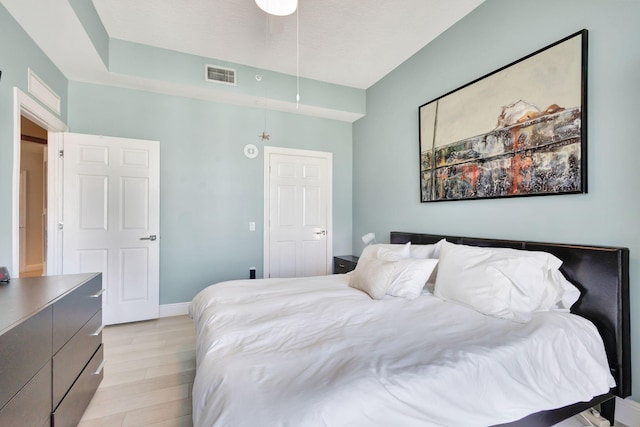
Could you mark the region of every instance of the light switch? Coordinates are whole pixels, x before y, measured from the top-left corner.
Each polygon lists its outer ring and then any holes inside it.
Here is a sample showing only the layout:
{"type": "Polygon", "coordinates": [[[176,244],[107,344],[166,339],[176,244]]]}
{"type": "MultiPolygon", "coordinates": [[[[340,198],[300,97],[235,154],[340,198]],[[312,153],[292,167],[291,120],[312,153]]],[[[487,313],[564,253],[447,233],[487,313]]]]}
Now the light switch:
{"type": "Polygon", "coordinates": [[[255,222],[251,221],[253,222],[249,222],[249,231],[255,231],[255,226],[256,226],[255,222]]]}

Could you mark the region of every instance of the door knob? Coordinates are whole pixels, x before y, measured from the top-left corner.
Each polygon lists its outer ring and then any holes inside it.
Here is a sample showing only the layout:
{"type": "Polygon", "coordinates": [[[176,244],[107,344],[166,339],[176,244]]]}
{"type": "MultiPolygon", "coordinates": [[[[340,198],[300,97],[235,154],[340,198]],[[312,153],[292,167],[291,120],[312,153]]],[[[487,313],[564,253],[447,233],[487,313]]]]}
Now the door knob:
{"type": "Polygon", "coordinates": [[[150,235],[149,237],[144,237],[139,239],[142,240],[147,240],[154,241],[158,238],[157,237],[156,235],[150,235]]]}
{"type": "Polygon", "coordinates": [[[318,231],[313,234],[320,235],[326,235],[326,230],[320,230],[322,231],[318,231]]]}

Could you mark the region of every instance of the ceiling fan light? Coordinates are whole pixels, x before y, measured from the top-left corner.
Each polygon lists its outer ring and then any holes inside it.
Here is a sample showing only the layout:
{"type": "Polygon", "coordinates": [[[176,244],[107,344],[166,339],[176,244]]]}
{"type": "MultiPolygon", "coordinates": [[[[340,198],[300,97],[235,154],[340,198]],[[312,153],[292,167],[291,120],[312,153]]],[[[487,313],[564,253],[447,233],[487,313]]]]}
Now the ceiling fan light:
{"type": "Polygon", "coordinates": [[[292,14],[297,8],[298,0],[255,0],[257,6],[267,13],[272,15],[279,16],[286,16],[292,14]]]}

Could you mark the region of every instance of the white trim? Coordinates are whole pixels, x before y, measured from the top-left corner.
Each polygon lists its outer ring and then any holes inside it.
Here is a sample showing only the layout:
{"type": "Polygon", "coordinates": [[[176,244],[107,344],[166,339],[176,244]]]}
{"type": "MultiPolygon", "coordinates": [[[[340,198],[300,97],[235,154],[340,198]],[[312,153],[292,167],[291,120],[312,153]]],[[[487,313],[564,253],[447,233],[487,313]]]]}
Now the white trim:
{"type": "Polygon", "coordinates": [[[182,302],[184,303],[164,304],[160,305],[159,316],[161,318],[165,317],[169,317],[183,315],[188,315],[188,309],[190,302],[182,302]]]}
{"type": "Polygon", "coordinates": [[[263,147],[264,160],[263,181],[264,185],[263,196],[263,214],[264,218],[263,227],[264,232],[263,243],[263,277],[268,278],[270,273],[270,257],[269,244],[270,234],[269,217],[270,207],[269,203],[270,183],[270,160],[271,154],[276,154],[305,157],[317,157],[326,159],[328,168],[328,184],[327,207],[327,232],[326,236],[327,252],[327,265],[328,269],[327,273],[330,274],[332,269],[333,251],[333,241],[332,237],[333,231],[333,153],[329,152],[286,148],[269,146],[263,147]]]}
{"type": "Polygon", "coordinates": [[[40,101],[58,115],[61,113],[61,97],[54,91],[38,76],[28,67],[28,92],[40,101]]]}
{"type": "Polygon", "coordinates": [[[624,424],[629,427],[636,426],[640,426],[640,403],[634,401],[628,398],[626,399],[621,399],[616,397],[616,402],[615,417],[616,421],[624,424]]]}
{"type": "Polygon", "coordinates": [[[26,235],[27,230],[24,224],[26,223],[26,209],[27,181],[29,178],[28,170],[20,170],[20,178],[19,213],[20,217],[19,221],[21,225],[19,229],[20,255],[19,253],[19,272],[23,272],[26,271],[27,240],[26,235]]]}
{"type": "MultiPolygon", "coordinates": [[[[21,129],[20,117],[23,116],[49,131],[65,131],[68,126],[31,97],[14,86],[14,114],[13,175],[12,206],[12,274],[17,277],[19,273],[19,245],[19,202],[20,180],[20,151],[21,129]]],[[[53,155],[57,153],[49,140],[48,185],[48,233],[47,237],[48,243],[48,260],[53,261],[47,264],[47,274],[59,274],[62,273],[51,269],[62,254],[57,249],[57,244],[59,231],[55,228],[51,227],[52,221],[59,221],[55,214],[61,202],[54,198],[60,191],[56,188],[60,183],[58,179],[61,172],[57,170],[58,163],[51,160],[53,155]]]]}
{"type": "Polygon", "coordinates": [[[63,274],[63,262],[62,231],[59,226],[63,223],[63,175],[64,159],[58,155],[63,148],[64,137],[62,132],[48,132],[48,158],[47,223],[47,261],[46,266],[48,275],[63,274]]]}

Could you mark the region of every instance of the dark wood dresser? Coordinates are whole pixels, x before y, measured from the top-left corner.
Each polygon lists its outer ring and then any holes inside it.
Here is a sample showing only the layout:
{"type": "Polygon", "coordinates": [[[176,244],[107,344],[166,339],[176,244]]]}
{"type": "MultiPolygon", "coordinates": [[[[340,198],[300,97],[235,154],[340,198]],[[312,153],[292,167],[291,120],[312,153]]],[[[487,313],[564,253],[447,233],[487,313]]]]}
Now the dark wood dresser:
{"type": "Polygon", "coordinates": [[[102,339],[102,275],[98,273],[11,279],[10,283],[0,283],[0,426],[76,426],[102,379],[103,354],[102,339]]]}

